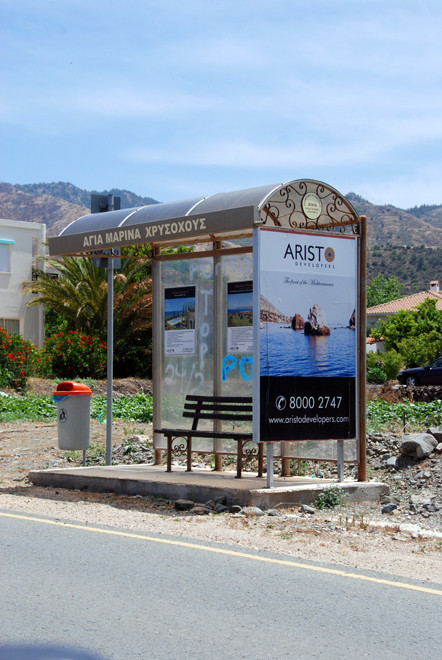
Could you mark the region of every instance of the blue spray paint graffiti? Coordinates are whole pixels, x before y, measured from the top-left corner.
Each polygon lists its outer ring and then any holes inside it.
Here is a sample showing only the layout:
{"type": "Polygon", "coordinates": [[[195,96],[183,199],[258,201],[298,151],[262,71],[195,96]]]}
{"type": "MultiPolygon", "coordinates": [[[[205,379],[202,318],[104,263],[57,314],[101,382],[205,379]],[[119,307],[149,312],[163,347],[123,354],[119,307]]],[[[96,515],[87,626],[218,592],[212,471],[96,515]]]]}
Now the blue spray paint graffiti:
{"type": "MultiPolygon", "coordinates": [[[[243,357],[239,362],[239,369],[242,380],[247,381],[252,380],[253,374],[253,357],[243,357]]],[[[222,365],[222,380],[224,383],[227,379],[228,372],[233,370],[237,367],[238,363],[237,358],[231,355],[226,355],[223,360],[222,365]]]]}

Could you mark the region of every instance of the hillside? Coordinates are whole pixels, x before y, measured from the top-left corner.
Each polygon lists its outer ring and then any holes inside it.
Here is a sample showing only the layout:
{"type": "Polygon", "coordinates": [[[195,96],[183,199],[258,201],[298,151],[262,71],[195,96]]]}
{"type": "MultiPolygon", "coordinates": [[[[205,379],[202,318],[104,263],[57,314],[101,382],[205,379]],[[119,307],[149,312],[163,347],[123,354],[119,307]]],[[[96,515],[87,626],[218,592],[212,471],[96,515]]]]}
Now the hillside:
{"type": "Polygon", "coordinates": [[[368,223],[367,231],[368,235],[368,247],[372,248],[377,245],[381,247],[392,246],[422,246],[434,248],[442,248],[442,205],[436,207],[426,205],[406,210],[400,209],[390,205],[382,206],[372,204],[354,193],[349,193],[345,196],[354,206],[359,215],[367,215],[368,223]]]}
{"type": "Polygon", "coordinates": [[[395,276],[402,286],[402,295],[408,295],[429,289],[429,283],[434,280],[442,281],[442,248],[411,247],[407,246],[392,246],[382,247],[377,246],[368,250],[367,259],[367,277],[369,282],[375,277],[380,274],[384,276],[395,276]]]}
{"type": "MultiPolygon", "coordinates": [[[[13,185],[6,183],[0,183],[0,217],[15,220],[35,222],[46,224],[48,236],[56,236],[71,222],[83,215],[90,213],[90,200],[92,191],[83,190],[69,183],[60,182],[58,183],[46,183],[19,185],[13,185]]],[[[121,208],[129,208],[151,204],[159,202],[149,197],[141,197],[128,191],[114,189],[101,192],[99,194],[113,194],[121,197],[121,208]]]]}
{"type": "MultiPolygon", "coordinates": [[[[368,282],[378,274],[396,277],[402,285],[404,295],[428,289],[429,282],[436,279],[442,282],[442,205],[424,205],[405,210],[390,205],[384,206],[374,205],[352,191],[345,196],[355,207],[358,213],[368,217],[368,282]]],[[[69,182],[20,184],[0,183],[0,217],[46,224],[48,236],[58,235],[64,227],[77,218],[90,212],[90,196],[92,191],[82,190],[69,182]]],[[[120,196],[122,209],[157,203],[152,197],[142,197],[126,190],[111,189],[100,193],[120,196]]]]}

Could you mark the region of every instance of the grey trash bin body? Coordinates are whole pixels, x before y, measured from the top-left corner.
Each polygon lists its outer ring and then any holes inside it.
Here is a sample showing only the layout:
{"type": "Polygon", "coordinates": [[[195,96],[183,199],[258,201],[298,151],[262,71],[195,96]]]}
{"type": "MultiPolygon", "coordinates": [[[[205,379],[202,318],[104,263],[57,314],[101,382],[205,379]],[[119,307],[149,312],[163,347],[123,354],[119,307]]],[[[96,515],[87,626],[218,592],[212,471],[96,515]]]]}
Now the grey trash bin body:
{"type": "Polygon", "coordinates": [[[89,387],[83,384],[71,382],[63,382],[58,384],[56,391],[53,394],[53,398],[57,405],[57,416],[58,440],[59,448],[65,450],[84,450],[89,447],[90,437],[90,404],[92,392],[89,387]]]}

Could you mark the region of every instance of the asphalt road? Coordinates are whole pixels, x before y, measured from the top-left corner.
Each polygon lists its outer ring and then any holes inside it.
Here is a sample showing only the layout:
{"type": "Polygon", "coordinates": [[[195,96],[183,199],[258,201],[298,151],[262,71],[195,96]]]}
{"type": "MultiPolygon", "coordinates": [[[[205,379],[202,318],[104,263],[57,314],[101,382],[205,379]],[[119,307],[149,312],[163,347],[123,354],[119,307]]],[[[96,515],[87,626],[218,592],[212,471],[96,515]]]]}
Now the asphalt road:
{"type": "Polygon", "coordinates": [[[441,646],[442,592],[440,585],[414,583],[381,574],[366,573],[293,560],[287,557],[196,542],[177,537],[167,538],[44,520],[0,511],[1,583],[0,660],[5,660],[1,645],[22,644],[61,645],[84,650],[105,660],[118,659],[244,658],[258,660],[272,658],[412,658],[439,659],[441,646]]]}

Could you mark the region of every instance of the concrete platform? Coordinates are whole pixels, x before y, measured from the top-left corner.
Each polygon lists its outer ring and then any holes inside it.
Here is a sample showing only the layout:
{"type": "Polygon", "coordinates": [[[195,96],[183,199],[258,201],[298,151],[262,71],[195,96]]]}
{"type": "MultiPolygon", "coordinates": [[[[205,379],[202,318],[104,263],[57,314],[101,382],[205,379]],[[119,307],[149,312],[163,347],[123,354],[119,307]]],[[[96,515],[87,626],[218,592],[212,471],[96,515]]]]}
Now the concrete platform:
{"type": "Polygon", "coordinates": [[[243,473],[242,479],[237,479],[234,472],[215,472],[207,470],[196,470],[188,472],[181,468],[174,468],[173,472],[166,472],[164,466],[138,465],[119,465],[117,466],[85,467],[33,471],[29,472],[28,478],[34,485],[60,488],[84,490],[94,492],[110,492],[120,495],[137,495],[159,497],[174,500],[182,498],[201,503],[220,497],[225,496],[229,505],[256,506],[266,509],[285,505],[311,504],[317,498],[319,493],[333,485],[339,485],[349,503],[374,503],[389,492],[388,486],[383,483],[346,481],[339,483],[331,480],[302,477],[284,477],[274,476],[273,488],[268,490],[266,477],[259,479],[255,473],[243,473]]]}

